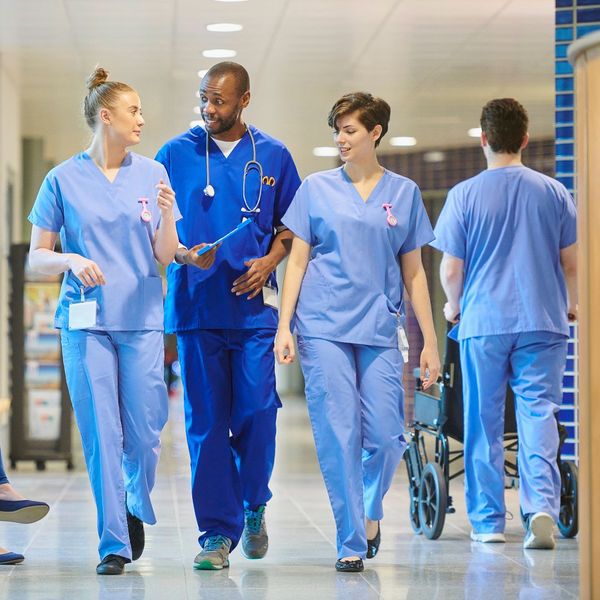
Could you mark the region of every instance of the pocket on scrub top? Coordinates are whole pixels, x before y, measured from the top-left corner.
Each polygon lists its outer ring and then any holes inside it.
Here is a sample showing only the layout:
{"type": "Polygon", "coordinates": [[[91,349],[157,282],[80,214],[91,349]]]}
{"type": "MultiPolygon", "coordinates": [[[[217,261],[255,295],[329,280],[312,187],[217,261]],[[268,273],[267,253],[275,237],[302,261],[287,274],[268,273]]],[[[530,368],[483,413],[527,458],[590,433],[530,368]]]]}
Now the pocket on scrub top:
{"type": "Polygon", "coordinates": [[[310,313],[318,314],[328,310],[331,302],[331,292],[330,287],[322,283],[310,281],[308,282],[303,282],[301,288],[298,303],[298,312],[302,313],[306,316],[310,313]]]}
{"type": "Polygon", "coordinates": [[[161,276],[150,277],[144,278],[142,282],[143,288],[143,306],[139,308],[144,311],[145,318],[144,321],[144,327],[152,329],[163,329],[163,285],[161,276]]]}

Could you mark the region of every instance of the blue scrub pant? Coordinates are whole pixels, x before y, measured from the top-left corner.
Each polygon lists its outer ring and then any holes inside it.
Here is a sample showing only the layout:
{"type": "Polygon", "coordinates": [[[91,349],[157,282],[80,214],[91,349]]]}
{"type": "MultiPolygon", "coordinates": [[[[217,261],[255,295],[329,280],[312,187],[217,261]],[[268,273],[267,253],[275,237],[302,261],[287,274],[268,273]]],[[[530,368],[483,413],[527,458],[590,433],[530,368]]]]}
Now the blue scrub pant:
{"type": "Polygon", "coordinates": [[[276,420],[277,410],[281,405],[275,387],[274,360],[273,350],[275,331],[259,329],[229,330],[193,330],[176,334],[183,381],[187,438],[191,462],[193,504],[200,534],[199,541],[202,546],[206,538],[215,535],[224,535],[232,540],[232,549],[237,545],[244,527],[244,508],[255,509],[267,503],[272,495],[268,486],[274,463],[276,420]]]}
{"type": "Polygon", "coordinates": [[[0,485],[4,484],[9,483],[8,477],[7,476],[4,470],[1,449],[0,451],[0,485]]]}
{"type": "Polygon", "coordinates": [[[404,423],[402,375],[403,363],[401,354],[397,349],[335,342],[318,338],[298,336],[298,346],[305,383],[306,396],[319,462],[336,522],[338,557],[358,556],[365,559],[367,548],[365,517],[379,521],[383,516],[382,502],[406,447],[403,435],[404,423]]]}
{"type": "Polygon", "coordinates": [[[521,509],[525,515],[543,511],[558,520],[560,501],[560,475],[557,464],[559,440],[555,414],[559,409],[562,398],[561,389],[567,350],[567,337],[550,332],[535,332],[467,338],[459,343],[462,368],[465,427],[464,450],[466,507],[473,529],[477,533],[503,532],[505,527],[504,481],[504,453],[503,444],[506,385],[510,385],[514,392],[518,437],[519,492],[521,509]]]}
{"type": "Polygon", "coordinates": [[[110,553],[131,559],[131,549],[126,519],[125,494],[130,513],[149,524],[154,524],[156,519],[150,499],[160,452],[160,433],[166,422],[168,414],[168,399],[164,376],[164,344],[162,331],[61,331],[63,358],[67,383],[80,433],[87,467],[98,514],[99,554],[102,559],[110,553]]]}

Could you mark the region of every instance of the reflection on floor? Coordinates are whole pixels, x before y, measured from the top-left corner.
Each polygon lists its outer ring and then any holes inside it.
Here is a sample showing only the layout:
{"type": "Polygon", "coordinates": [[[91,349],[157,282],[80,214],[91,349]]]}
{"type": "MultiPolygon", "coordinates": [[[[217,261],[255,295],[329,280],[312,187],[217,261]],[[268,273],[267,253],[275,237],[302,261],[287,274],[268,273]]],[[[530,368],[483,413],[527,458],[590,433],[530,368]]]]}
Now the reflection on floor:
{"type": "MultiPolygon", "coordinates": [[[[219,572],[195,572],[191,566],[197,550],[197,536],[189,490],[189,467],[179,400],[172,402],[171,419],[164,436],[164,448],[154,500],[159,523],[147,529],[147,547],[142,559],[127,567],[126,576],[99,577],[94,573],[97,564],[95,514],[86,474],[82,469],[67,474],[60,465],[38,474],[25,464],[8,476],[22,493],[51,502],[51,513],[41,522],[27,526],[0,522],[0,545],[26,555],[25,563],[12,567],[0,567],[0,599],[31,600],[69,599],[78,600],[261,600],[266,599],[283,600],[454,599],[553,599],[578,597],[578,550],[576,540],[559,540],[555,551],[523,551],[522,546],[523,531],[518,517],[507,523],[507,544],[486,545],[470,543],[464,508],[462,482],[453,482],[452,492],[457,512],[448,516],[442,537],[434,542],[413,534],[408,521],[408,496],[404,464],[400,468],[386,501],[386,517],[382,524],[382,543],[379,555],[367,564],[364,574],[337,574],[333,567],[335,560],[333,520],[317,465],[304,403],[297,399],[284,400],[284,408],[280,411],[277,462],[272,484],[274,496],[267,509],[270,551],[262,561],[247,561],[235,550],[229,569],[219,572]]],[[[518,515],[517,493],[510,489],[507,493],[508,509],[518,515]]]]}

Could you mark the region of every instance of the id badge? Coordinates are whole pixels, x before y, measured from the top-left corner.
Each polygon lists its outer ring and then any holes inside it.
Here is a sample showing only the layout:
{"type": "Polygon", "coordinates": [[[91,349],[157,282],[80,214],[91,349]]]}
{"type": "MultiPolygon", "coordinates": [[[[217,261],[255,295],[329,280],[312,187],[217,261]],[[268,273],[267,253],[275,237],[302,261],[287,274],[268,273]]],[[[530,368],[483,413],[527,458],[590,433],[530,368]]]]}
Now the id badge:
{"type": "Polygon", "coordinates": [[[398,324],[397,328],[398,348],[402,355],[404,363],[407,363],[409,358],[409,345],[407,336],[403,326],[398,324]]]}
{"type": "Polygon", "coordinates": [[[278,310],[278,298],[277,291],[274,287],[268,286],[264,286],[262,290],[263,298],[263,302],[265,306],[269,306],[277,310],[278,310]]]}
{"type": "Polygon", "coordinates": [[[68,326],[69,330],[74,330],[91,328],[95,326],[97,321],[97,302],[95,299],[81,302],[74,302],[69,305],[69,313],[68,326]]]}

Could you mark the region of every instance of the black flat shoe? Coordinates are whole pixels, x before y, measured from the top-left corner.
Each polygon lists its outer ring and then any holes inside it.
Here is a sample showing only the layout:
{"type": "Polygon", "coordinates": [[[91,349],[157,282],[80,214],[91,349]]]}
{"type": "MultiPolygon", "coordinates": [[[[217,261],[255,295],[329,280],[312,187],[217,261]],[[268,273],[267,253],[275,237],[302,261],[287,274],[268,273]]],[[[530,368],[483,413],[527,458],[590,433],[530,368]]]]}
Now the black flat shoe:
{"type": "Polygon", "coordinates": [[[98,575],[119,575],[124,573],[124,566],[129,560],[121,556],[113,554],[109,554],[96,566],[96,571],[98,575]]]}
{"type": "Polygon", "coordinates": [[[130,513],[128,509],[126,508],[127,521],[129,537],[132,551],[132,560],[134,561],[140,558],[143,552],[145,545],[145,535],[143,521],[130,513]]]}
{"type": "Polygon", "coordinates": [[[379,549],[381,537],[380,525],[378,521],[378,527],[376,536],[372,539],[367,539],[368,548],[367,550],[366,559],[370,559],[375,557],[379,549]]]}
{"type": "Polygon", "coordinates": [[[338,572],[362,572],[364,569],[364,565],[362,559],[347,561],[339,560],[335,563],[335,567],[338,572]]]}

